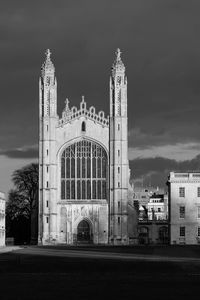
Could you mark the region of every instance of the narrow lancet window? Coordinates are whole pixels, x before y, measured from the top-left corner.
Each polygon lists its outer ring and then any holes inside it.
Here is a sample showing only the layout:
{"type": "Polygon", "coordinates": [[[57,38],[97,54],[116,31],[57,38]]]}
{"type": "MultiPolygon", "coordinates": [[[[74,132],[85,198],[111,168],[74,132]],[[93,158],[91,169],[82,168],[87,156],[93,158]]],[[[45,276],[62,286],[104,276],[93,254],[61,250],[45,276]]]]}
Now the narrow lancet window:
{"type": "Polygon", "coordinates": [[[84,121],[82,122],[81,131],[84,132],[86,131],[86,125],[84,121]]]}

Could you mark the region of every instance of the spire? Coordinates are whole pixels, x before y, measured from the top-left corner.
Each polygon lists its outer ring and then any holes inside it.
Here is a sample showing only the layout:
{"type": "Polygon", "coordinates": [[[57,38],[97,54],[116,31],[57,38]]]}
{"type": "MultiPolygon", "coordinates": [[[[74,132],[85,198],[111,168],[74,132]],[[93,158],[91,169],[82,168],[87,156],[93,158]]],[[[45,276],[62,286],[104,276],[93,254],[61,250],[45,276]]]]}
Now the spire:
{"type": "Polygon", "coordinates": [[[125,71],[125,67],[122,61],[121,57],[121,53],[122,53],[118,47],[115,53],[116,57],[115,55],[115,58],[114,62],[112,66],[112,70],[113,76],[116,72],[117,71],[123,72],[125,71]]]}
{"type": "Polygon", "coordinates": [[[41,69],[42,75],[43,77],[45,73],[48,72],[48,73],[50,72],[51,73],[55,71],[55,68],[53,62],[51,60],[51,53],[50,49],[47,49],[45,53],[46,57],[41,69]]]}

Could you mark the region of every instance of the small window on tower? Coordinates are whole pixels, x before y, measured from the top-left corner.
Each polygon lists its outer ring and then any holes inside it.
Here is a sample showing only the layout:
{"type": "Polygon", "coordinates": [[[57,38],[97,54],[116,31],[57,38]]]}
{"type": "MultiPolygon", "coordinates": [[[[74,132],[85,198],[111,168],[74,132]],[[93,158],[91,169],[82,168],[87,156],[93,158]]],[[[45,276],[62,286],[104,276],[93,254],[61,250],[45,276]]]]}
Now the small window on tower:
{"type": "Polygon", "coordinates": [[[81,131],[84,132],[86,131],[86,126],[85,122],[82,122],[81,131]]]}
{"type": "Polygon", "coordinates": [[[118,124],[118,132],[120,129],[120,124],[118,124]]]}
{"type": "Polygon", "coordinates": [[[120,155],[120,150],[118,150],[118,158],[120,155]]]}
{"type": "Polygon", "coordinates": [[[118,174],[120,174],[120,167],[118,167],[118,174]]]}

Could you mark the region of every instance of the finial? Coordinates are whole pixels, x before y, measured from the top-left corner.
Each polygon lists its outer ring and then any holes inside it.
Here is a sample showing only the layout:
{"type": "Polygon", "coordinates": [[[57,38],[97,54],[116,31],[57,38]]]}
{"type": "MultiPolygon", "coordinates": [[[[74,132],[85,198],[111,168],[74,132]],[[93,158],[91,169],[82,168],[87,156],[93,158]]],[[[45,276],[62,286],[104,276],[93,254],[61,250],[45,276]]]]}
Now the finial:
{"type": "Polygon", "coordinates": [[[45,53],[46,54],[46,58],[49,59],[50,59],[51,52],[50,49],[47,49],[45,53]]]}
{"type": "Polygon", "coordinates": [[[122,53],[118,47],[115,53],[116,55],[116,60],[119,61],[121,60],[121,53],[122,53]]]}
{"type": "Polygon", "coordinates": [[[125,67],[122,61],[121,57],[121,53],[122,53],[120,49],[118,47],[115,53],[115,58],[114,62],[112,66],[112,73],[114,77],[116,72],[116,71],[120,71],[121,73],[121,71],[125,72],[125,67]]]}
{"type": "Polygon", "coordinates": [[[51,53],[50,49],[47,49],[45,52],[46,57],[44,63],[42,64],[41,71],[42,76],[46,75],[45,74],[45,72],[55,72],[55,68],[54,65],[51,60],[50,55],[51,57],[51,53]]]}
{"type": "Polygon", "coordinates": [[[66,98],[65,103],[66,107],[65,108],[66,111],[69,111],[69,102],[68,98],[66,98]]]}
{"type": "Polygon", "coordinates": [[[85,98],[82,94],[82,102],[84,102],[84,98],[85,98]]]}

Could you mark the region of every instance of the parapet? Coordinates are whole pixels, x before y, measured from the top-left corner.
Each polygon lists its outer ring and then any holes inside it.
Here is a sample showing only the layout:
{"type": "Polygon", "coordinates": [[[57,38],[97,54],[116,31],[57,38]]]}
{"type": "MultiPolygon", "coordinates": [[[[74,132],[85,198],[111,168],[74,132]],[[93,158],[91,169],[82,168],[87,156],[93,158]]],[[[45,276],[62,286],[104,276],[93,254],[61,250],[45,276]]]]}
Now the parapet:
{"type": "Polygon", "coordinates": [[[58,123],[59,128],[61,126],[62,126],[67,123],[70,123],[72,120],[80,118],[82,116],[102,125],[104,127],[108,127],[109,125],[109,116],[105,117],[105,115],[103,111],[96,113],[95,109],[92,105],[88,110],[86,107],[86,103],[84,99],[84,97],[82,97],[82,100],[80,104],[80,109],[74,106],[71,108],[69,108],[69,102],[67,98],[65,102],[66,104],[65,110],[64,108],[62,115],[62,116],[58,123]]]}

